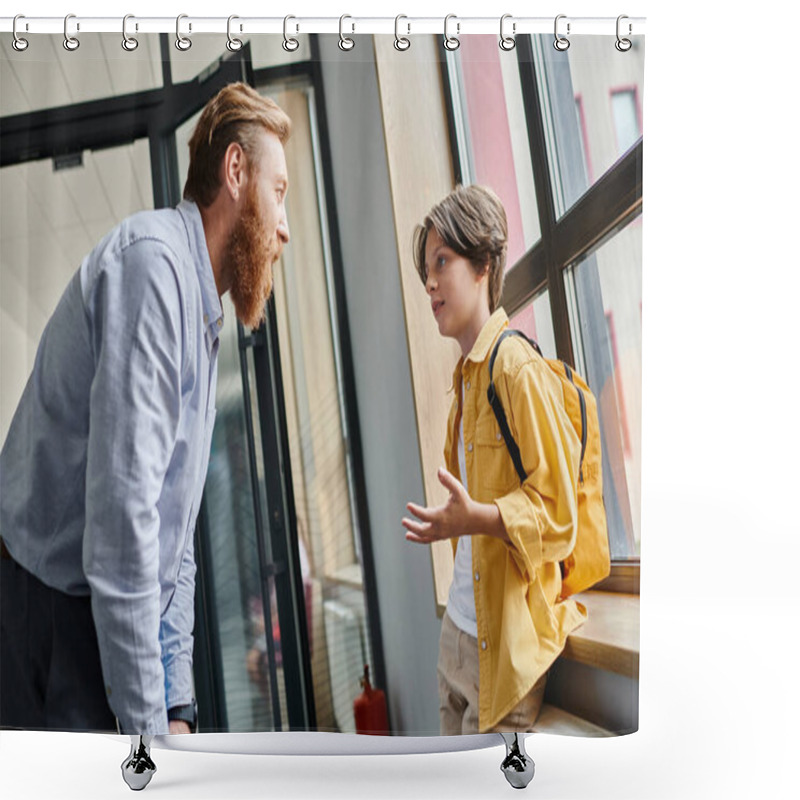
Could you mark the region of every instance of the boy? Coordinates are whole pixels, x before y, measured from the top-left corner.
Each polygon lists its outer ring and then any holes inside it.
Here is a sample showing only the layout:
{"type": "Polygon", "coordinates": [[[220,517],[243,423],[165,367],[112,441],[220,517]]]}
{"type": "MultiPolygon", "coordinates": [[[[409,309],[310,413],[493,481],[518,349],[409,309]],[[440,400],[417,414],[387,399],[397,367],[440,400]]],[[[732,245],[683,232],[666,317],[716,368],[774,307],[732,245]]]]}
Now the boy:
{"type": "Polygon", "coordinates": [[[438,478],[450,493],[446,504],[434,509],[408,503],[407,508],[418,520],[402,519],[410,542],[427,543],[450,538],[454,547],[455,569],[441,632],[438,668],[441,734],[531,731],[541,708],[547,669],[563,649],[567,636],[585,619],[573,600],[558,601],[562,584],[559,562],[570,553],[575,543],[580,442],[564,409],[562,386],[547,364],[516,336],[501,345],[493,370],[494,383],[520,451],[527,478],[521,485],[487,397],[490,355],[496,340],[509,322],[499,305],[507,246],[506,214],[497,196],[485,187],[459,187],[433,208],[414,234],[415,264],[428,293],[440,333],[457,340],[462,354],[452,378],[455,394],[449,416],[445,450],[446,469],[439,468],[438,478]]]}

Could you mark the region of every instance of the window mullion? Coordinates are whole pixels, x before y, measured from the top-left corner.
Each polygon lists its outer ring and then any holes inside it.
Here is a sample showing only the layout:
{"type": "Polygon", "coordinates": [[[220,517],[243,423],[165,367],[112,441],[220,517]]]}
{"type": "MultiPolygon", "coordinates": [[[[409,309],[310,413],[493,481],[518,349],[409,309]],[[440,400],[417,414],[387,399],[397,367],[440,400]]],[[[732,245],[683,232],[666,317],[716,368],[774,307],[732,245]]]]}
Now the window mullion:
{"type": "Polygon", "coordinates": [[[541,234],[541,244],[546,268],[547,282],[557,354],[559,358],[570,363],[574,361],[572,336],[570,327],[566,292],[562,272],[565,265],[556,260],[555,236],[556,232],[556,199],[553,192],[545,131],[545,122],[534,63],[531,37],[518,37],[518,51],[521,85],[525,110],[541,234]]]}

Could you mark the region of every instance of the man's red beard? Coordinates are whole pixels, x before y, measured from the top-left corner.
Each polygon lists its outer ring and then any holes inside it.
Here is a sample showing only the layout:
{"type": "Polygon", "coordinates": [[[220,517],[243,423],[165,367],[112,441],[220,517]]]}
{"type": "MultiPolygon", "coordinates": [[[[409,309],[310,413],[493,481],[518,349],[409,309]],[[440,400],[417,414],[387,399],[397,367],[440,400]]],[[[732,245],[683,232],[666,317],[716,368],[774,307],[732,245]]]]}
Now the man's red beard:
{"type": "Polygon", "coordinates": [[[229,237],[224,254],[224,272],[230,276],[231,284],[230,293],[237,317],[245,325],[251,328],[257,328],[265,318],[266,303],[271,294],[273,282],[272,266],[282,250],[276,235],[270,239],[263,222],[254,182],[251,182],[243,209],[229,237]]]}

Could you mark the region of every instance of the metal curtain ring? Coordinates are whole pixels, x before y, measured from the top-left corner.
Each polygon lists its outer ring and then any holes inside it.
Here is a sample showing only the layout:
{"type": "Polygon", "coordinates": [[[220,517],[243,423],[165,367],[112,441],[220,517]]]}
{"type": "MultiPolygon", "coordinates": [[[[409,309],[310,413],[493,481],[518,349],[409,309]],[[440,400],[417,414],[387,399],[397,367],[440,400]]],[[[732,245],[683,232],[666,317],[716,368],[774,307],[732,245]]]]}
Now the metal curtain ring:
{"type": "MultiPolygon", "coordinates": [[[[620,52],[626,52],[631,49],[632,43],[630,39],[620,37],[620,24],[623,19],[630,19],[625,15],[621,15],[617,18],[616,29],[616,37],[615,48],[620,52]]],[[[632,31],[632,25],[628,22],[628,35],[631,35],[632,31]]]]}
{"type": "Polygon", "coordinates": [[[131,52],[137,49],[139,44],[138,40],[134,37],[129,36],[127,32],[127,23],[129,19],[133,19],[135,15],[128,14],[123,17],[122,30],[122,41],[121,45],[124,50],[131,52]]]}
{"type": "MultiPolygon", "coordinates": [[[[282,44],[283,49],[288,52],[293,52],[297,50],[299,46],[299,41],[295,38],[288,36],[288,24],[289,20],[293,20],[297,18],[291,15],[288,15],[284,18],[283,33],[284,40],[282,44]]],[[[299,29],[296,24],[296,33],[299,29]]]]}
{"type": "MultiPolygon", "coordinates": [[[[407,16],[400,14],[395,19],[395,36],[394,47],[399,51],[403,51],[408,50],[411,45],[410,39],[406,37],[401,37],[399,34],[399,21],[402,19],[407,19],[407,16]]],[[[407,23],[408,34],[410,34],[410,23],[407,23]]]]}
{"type": "Polygon", "coordinates": [[[456,36],[448,36],[448,24],[450,19],[455,19],[457,18],[455,14],[449,14],[445,17],[444,26],[444,33],[443,44],[446,49],[450,51],[456,51],[460,46],[460,41],[457,36],[460,32],[460,22],[456,22],[456,36]]]}
{"type": "MultiPolygon", "coordinates": [[[[554,26],[554,34],[555,38],[554,43],[554,48],[561,52],[565,51],[570,47],[570,42],[568,38],[560,36],[558,32],[558,24],[560,19],[567,19],[566,15],[562,14],[556,15],[554,26]]],[[[568,21],[567,26],[567,36],[570,32],[570,24],[568,21]]]]}
{"type": "Polygon", "coordinates": [[[25,19],[24,15],[19,14],[14,17],[12,30],[13,34],[12,47],[18,52],[23,52],[29,45],[28,40],[19,36],[17,32],[17,23],[19,19],[25,19]]]}
{"type": "MultiPolygon", "coordinates": [[[[182,35],[180,31],[180,24],[182,19],[188,18],[188,14],[179,14],[176,20],[176,38],[175,45],[178,50],[185,52],[192,46],[192,40],[182,35]]],[[[191,32],[191,23],[188,28],[191,32]]]]}
{"type": "Polygon", "coordinates": [[[514,49],[516,45],[515,37],[516,33],[516,22],[512,23],[512,36],[506,36],[504,33],[504,24],[506,19],[512,18],[512,14],[504,14],[500,20],[500,38],[499,45],[502,50],[506,51],[510,51],[514,49]]]}
{"type": "MultiPolygon", "coordinates": [[[[345,19],[352,19],[351,15],[345,14],[340,17],[339,26],[339,34],[340,38],[338,44],[339,48],[344,51],[348,51],[353,49],[355,43],[353,39],[348,37],[345,37],[343,33],[343,24],[345,19]]],[[[353,23],[352,30],[354,33],[355,27],[353,23]]]]}
{"type": "MultiPolygon", "coordinates": [[[[80,45],[79,40],[75,37],[70,36],[68,32],[68,26],[69,20],[75,18],[76,14],[66,14],[64,22],[64,36],[63,47],[70,52],[77,50],[80,45]]],[[[76,24],[76,30],[79,30],[79,24],[76,24]]]]}
{"type": "Polygon", "coordinates": [[[243,47],[243,43],[241,39],[232,36],[231,31],[231,24],[234,19],[239,19],[239,17],[235,15],[228,16],[227,29],[227,41],[226,46],[229,51],[236,52],[243,47]]]}

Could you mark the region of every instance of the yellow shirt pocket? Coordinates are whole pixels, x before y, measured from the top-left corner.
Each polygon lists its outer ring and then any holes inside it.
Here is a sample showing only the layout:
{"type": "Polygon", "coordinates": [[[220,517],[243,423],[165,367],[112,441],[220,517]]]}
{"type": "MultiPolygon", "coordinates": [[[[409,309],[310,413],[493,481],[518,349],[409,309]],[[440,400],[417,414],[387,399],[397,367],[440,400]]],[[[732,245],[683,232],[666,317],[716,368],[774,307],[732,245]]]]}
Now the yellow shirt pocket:
{"type": "Polygon", "coordinates": [[[476,422],[474,442],[473,469],[470,477],[475,479],[470,481],[470,495],[479,502],[489,502],[519,487],[519,479],[499,427],[490,407],[487,413],[480,414],[476,422]]]}

